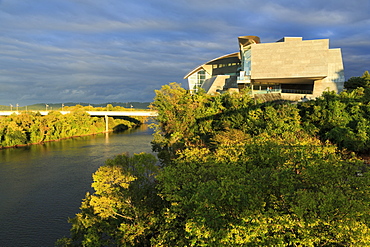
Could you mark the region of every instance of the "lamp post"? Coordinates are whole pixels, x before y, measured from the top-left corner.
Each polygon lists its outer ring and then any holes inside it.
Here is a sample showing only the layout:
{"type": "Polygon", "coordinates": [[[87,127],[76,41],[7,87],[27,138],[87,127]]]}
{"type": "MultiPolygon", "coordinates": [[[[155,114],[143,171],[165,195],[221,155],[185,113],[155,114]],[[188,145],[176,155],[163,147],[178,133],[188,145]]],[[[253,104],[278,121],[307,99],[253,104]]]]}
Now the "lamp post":
{"type": "Polygon", "coordinates": [[[45,104],[46,108],[45,108],[47,112],[47,108],[50,106],[47,104],[45,104]]]}
{"type": "Polygon", "coordinates": [[[11,103],[10,105],[10,111],[12,111],[12,109],[13,105],[11,103]]]}
{"type": "Polygon", "coordinates": [[[18,111],[19,104],[17,102],[16,107],[17,111],[16,109],[17,113],[18,111]]]}

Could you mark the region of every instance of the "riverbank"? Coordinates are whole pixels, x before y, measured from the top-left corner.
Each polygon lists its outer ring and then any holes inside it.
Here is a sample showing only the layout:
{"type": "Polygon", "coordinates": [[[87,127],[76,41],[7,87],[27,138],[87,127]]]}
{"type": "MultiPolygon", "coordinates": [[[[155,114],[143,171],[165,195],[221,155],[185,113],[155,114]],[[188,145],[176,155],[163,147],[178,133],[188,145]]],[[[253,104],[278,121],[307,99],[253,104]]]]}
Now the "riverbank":
{"type": "Polygon", "coordinates": [[[78,138],[80,137],[91,136],[108,133],[119,133],[125,131],[129,129],[135,129],[141,126],[139,125],[136,126],[132,128],[128,128],[124,130],[118,131],[111,130],[109,131],[105,131],[97,133],[87,134],[74,136],[61,138],[60,139],[44,141],[36,143],[21,144],[12,146],[1,147],[0,145],[0,150],[4,149],[17,148],[27,147],[27,146],[44,144],[50,142],[57,142],[69,139],[78,138]]]}
{"type": "Polygon", "coordinates": [[[107,132],[107,125],[112,127],[108,127],[108,132],[112,131],[117,132],[132,128],[139,126],[143,123],[143,120],[139,118],[116,118],[110,117],[107,119],[96,117],[92,117],[85,113],[80,111],[76,111],[65,115],[55,112],[46,116],[42,116],[38,114],[27,114],[13,115],[6,117],[0,117],[0,149],[19,147],[44,143],[46,142],[55,141],[76,137],[90,135],[107,132]]]}

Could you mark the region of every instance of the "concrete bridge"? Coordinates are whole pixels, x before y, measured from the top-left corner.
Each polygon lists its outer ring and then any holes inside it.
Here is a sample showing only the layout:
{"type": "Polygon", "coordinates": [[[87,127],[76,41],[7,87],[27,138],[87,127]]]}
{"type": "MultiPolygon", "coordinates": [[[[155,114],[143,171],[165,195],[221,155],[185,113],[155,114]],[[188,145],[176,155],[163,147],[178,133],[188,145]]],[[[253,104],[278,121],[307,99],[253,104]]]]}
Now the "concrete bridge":
{"type": "MultiPolygon", "coordinates": [[[[128,116],[129,117],[141,116],[146,117],[155,117],[159,114],[155,111],[144,110],[140,111],[136,110],[133,110],[129,111],[85,111],[92,116],[100,116],[105,117],[106,131],[107,133],[109,129],[108,126],[108,117],[128,116]]],[[[13,114],[17,114],[18,115],[25,112],[38,112],[42,115],[48,115],[50,111],[0,111],[0,116],[8,116],[13,114]]],[[[62,115],[70,113],[70,111],[59,111],[62,115]]]]}
{"type": "MultiPolygon", "coordinates": [[[[119,116],[130,116],[134,117],[137,116],[154,117],[158,115],[156,111],[144,110],[141,111],[137,110],[132,110],[128,111],[86,111],[89,115],[94,116],[106,116],[110,117],[119,116]]],[[[25,112],[38,112],[42,115],[48,115],[50,111],[0,111],[0,116],[8,116],[13,114],[17,114],[18,115],[25,112]]],[[[70,111],[59,111],[62,115],[70,113],[70,111]]]]}

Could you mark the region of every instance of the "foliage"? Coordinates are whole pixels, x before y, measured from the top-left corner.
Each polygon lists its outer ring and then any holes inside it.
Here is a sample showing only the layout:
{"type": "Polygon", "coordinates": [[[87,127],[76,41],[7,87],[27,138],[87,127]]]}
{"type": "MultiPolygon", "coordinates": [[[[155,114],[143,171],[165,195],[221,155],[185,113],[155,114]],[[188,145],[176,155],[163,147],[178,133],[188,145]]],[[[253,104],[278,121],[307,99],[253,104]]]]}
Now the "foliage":
{"type": "Polygon", "coordinates": [[[207,118],[218,113],[223,108],[220,101],[213,101],[208,95],[203,92],[192,95],[186,89],[181,88],[179,84],[171,83],[172,84],[163,86],[161,90],[156,90],[156,96],[152,105],[152,109],[157,110],[158,114],[157,120],[159,125],[154,136],[153,147],[154,151],[158,152],[158,157],[168,161],[175,155],[176,151],[188,146],[198,145],[203,145],[207,139],[212,126],[212,118],[207,118]]]}
{"type": "Polygon", "coordinates": [[[370,100],[370,91],[362,88],[358,88],[348,92],[343,92],[338,95],[333,92],[325,92],[322,97],[318,98],[314,101],[310,101],[300,104],[300,113],[302,117],[302,125],[313,135],[318,135],[323,141],[328,140],[336,144],[341,148],[345,148],[352,151],[361,152],[368,152],[370,145],[370,100]]]}
{"type": "Polygon", "coordinates": [[[158,172],[158,168],[156,165],[156,158],[150,154],[141,153],[130,157],[127,155],[119,155],[114,158],[107,161],[105,166],[100,167],[94,174],[92,187],[96,190],[94,194],[87,193],[81,205],[81,212],[76,215],[77,216],[69,221],[74,224],[71,230],[72,238],[64,238],[58,242],[59,246],[150,246],[150,238],[154,235],[153,231],[156,224],[152,217],[157,214],[163,203],[161,199],[157,194],[155,186],[155,177],[158,172]]]}
{"type": "MultiPolygon", "coordinates": [[[[228,93],[212,96],[203,93],[191,94],[176,83],[172,83],[158,90],[152,106],[159,114],[152,147],[158,154],[161,164],[154,167],[142,169],[128,169],[131,157],[119,156],[97,171],[94,176],[95,193],[86,197],[76,218],[72,220],[72,238],[59,240],[66,246],[259,246],[370,246],[370,188],[369,166],[346,150],[363,151],[369,148],[369,123],[370,109],[368,90],[361,88],[337,94],[328,92],[316,100],[296,105],[270,102],[260,103],[251,98],[246,90],[238,95],[228,93]],[[154,176],[146,180],[140,180],[140,175],[147,170],[155,171],[154,176]]],[[[134,166],[147,167],[147,159],[138,159],[134,166]]]]}
{"type": "MultiPolygon", "coordinates": [[[[77,136],[100,133],[105,131],[105,123],[103,118],[91,117],[82,110],[76,110],[64,115],[58,112],[50,112],[47,116],[42,116],[37,113],[22,113],[18,115],[14,114],[7,117],[0,117],[0,147],[9,147],[19,145],[38,143],[77,136]]],[[[118,126],[122,129],[134,127],[141,123],[137,120],[131,119],[131,121],[124,119],[119,119],[109,118],[109,125],[111,129],[118,130],[118,126]]]]}
{"type": "Polygon", "coordinates": [[[370,75],[368,71],[365,71],[363,75],[360,77],[352,77],[347,80],[344,84],[344,87],[348,90],[353,90],[360,87],[365,88],[370,88],[370,75]]]}
{"type": "Polygon", "coordinates": [[[369,217],[367,213],[369,206],[369,176],[359,172],[365,165],[357,159],[346,159],[332,146],[321,145],[317,139],[306,136],[279,139],[263,134],[252,138],[240,131],[226,131],[217,136],[218,148],[213,152],[204,148],[193,148],[182,151],[177,160],[164,168],[158,179],[162,196],[171,203],[171,207],[167,209],[166,222],[161,228],[160,243],[164,246],[175,246],[179,242],[186,246],[322,246],[349,244],[365,245],[370,243],[369,217]],[[168,235],[170,229],[177,229],[177,232],[173,231],[168,235]]]}
{"type": "Polygon", "coordinates": [[[158,157],[165,163],[176,157],[177,151],[189,147],[208,147],[212,146],[211,139],[221,131],[228,129],[239,129],[246,133],[254,135],[264,132],[273,135],[280,135],[286,132],[300,130],[300,126],[298,109],[292,105],[257,104],[249,95],[247,90],[240,93],[227,93],[217,96],[211,96],[201,92],[195,94],[191,94],[176,83],[171,84],[163,86],[161,90],[156,91],[156,96],[152,104],[152,108],[158,111],[158,124],[154,135],[153,146],[154,151],[158,152],[158,157]]]}
{"type": "MultiPolygon", "coordinates": [[[[163,159],[164,167],[158,178],[161,194],[171,205],[164,213],[159,236],[155,243],[159,246],[231,246],[235,245],[256,246],[300,246],[359,245],[369,244],[369,219],[366,212],[369,208],[369,176],[363,162],[338,151],[335,146],[325,145],[313,136],[319,134],[323,141],[327,139],[334,140],[331,135],[324,135],[339,126],[352,126],[366,128],[366,120],[361,119],[369,107],[358,108],[358,103],[365,100],[366,92],[359,90],[339,95],[328,93],[316,101],[311,101],[298,107],[292,104],[256,103],[246,94],[224,94],[210,97],[202,92],[192,96],[175,84],[161,88],[152,105],[159,111],[160,120],[154,145],[161,152],[165,151],[170,159],[163,159]]],[[[361,147],[368,148],[368,142],[351,148],[356,151],[361,147]]]]}

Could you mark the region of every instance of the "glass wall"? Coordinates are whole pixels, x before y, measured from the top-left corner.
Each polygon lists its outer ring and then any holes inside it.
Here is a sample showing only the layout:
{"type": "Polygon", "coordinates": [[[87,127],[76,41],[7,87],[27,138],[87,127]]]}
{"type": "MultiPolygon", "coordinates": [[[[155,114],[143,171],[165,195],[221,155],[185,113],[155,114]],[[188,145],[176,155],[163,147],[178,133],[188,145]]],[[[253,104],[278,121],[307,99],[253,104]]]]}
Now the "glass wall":
{"type": "Polygon", "coordinates": [[[255,84],[253,85],[252,86],[252,90],[254,94],[258,94],[273,93],[281,93],[281,85],[279,84],[255,84]]]}
{"type": "Polygon", "coordinates": [[[242,70],[245,71],[245,75],[251,75],[251,51],[250,46],[248,49],[243,52],[242,66],[242,70]]]}
{"type": "Polygon", "coordinates": [[[189,77],[188,78],[189,86],[189,90],[194,91],[192,92],[197,92],[198,90],[203,84],[206,79],[206,72],[203,70],[199,70],[199,71],[193,74],[189,77]]]}

